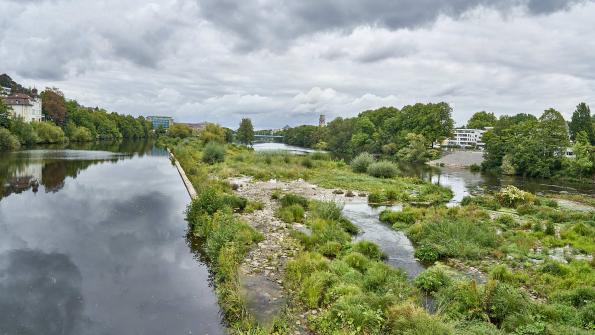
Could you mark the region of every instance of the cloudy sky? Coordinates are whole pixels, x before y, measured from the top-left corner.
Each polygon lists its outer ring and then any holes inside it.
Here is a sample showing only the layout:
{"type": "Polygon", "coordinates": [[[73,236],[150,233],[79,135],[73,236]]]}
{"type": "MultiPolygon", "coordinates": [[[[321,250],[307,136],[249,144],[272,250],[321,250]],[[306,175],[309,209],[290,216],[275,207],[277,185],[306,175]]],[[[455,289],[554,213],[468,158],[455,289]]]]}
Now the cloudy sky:
{"type": "Polygon", "coordinates": [[[0,0],[0,73],[5,72],[24,85],[40,87],[53,86],[61,88],[67,96],[89,106],[99,106],[121,113],[136,115],[170,114],[178,121],[192,122],[209,121],[235,127],[243,116],[251,117],[257,129],[317,122],[319,113],[331,119],[337,116],[353,116],[363,110],[391,105],[399,107],[417,102],[449,102],[454,110],[454,119],[463,125],[472,113],[483,109],[501,115],[521,112],[539,114],[546,108],[555,107],[568,118],[579,101],[595,104],[595,2],[582,0],[174,0],[0,0]]]}

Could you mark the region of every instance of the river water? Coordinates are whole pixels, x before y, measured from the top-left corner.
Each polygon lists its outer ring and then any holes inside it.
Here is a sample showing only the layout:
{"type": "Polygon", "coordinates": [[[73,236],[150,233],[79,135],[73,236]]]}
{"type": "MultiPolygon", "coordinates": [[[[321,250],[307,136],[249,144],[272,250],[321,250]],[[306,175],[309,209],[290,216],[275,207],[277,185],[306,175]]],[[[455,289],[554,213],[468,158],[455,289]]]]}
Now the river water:
{"type": "Polygon", "coordinates": [[[154,148],[151,144],[134,142],[69,149],[39,149],[0,155],[0,334],[223,334],[223,328],[217,300],[210,282],[210,274],[198,251],[197,242],[187,237],[184,210],[190,200],[176,169],[171,164],[165,151],[154,148]]]}

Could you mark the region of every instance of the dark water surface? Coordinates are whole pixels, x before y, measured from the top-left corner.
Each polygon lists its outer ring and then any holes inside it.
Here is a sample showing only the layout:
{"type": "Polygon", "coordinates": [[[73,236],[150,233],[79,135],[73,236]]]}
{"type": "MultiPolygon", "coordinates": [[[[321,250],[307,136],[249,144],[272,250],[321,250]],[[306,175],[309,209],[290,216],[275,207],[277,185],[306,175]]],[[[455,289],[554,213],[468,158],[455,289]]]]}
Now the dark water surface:
{"type": "Polygon", "coordinates": [[[153,148],[152,144],[135,142],[83,148],[93,150],[41,149],[0,155],[0,334],[223,334],[219,307],[210,283],[208,269],[202,261],[193,241],[186,237],[187,224],[184,220],[184,210],[190,200],[177,172],[170,162],[165,151],[153,148]]]}

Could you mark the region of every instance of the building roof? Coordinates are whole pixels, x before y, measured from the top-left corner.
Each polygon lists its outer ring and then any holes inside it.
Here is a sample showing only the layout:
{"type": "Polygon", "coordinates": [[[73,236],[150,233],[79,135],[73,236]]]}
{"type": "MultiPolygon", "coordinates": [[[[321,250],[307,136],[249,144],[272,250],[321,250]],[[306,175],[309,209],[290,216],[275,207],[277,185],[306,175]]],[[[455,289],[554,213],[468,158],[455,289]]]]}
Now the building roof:
{"type": "Polygon", "coordinates": [[[17,93],[4,98],[3,97],[4,102],[9,106],[21,105],[32,106],[31,101],[32,99],[28,95],[20,93],[17,93]]]}

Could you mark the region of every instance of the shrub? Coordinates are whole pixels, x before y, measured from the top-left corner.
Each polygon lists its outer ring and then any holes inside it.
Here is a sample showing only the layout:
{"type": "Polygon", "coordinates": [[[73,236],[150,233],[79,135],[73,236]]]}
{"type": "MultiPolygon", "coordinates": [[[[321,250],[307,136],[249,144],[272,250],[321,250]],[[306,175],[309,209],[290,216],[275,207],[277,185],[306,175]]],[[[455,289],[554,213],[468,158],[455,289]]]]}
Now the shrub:
{"type": "Polygon", "coordinates": [[[224,206],[227,206],[232,209],[237,210],[243,211],[246,207],[248,203],[248,201],[246,198],[234,195],[228,194],[224,194],[226,195],[223,195],[221,200],[224,206]]]}
{"type": "Polygon", "coordinates": [[[413,284],[419,289],[425,292],[430,293],[435,293],[440,289],[447,286],[451,284],[451,280],[447,274],[441,269],[433,267],[421,273],[414,279],[413,284]]]}
{"type": "Polygon", "coordinates": [[[429,246],[425,245],[427,246],[422,246],[416,249],[415,252],[415,257],[421,262],[425,264],[431,264],[438,260],[440,256],[438,252],[434,247],[429,246]]]}
{"type": "Polygon", "coordinates": [[[370,154],[366,152],[360,154],[352,160],[351,165],[352,170],[355,172],[361,173],[365,173],[370,165],[375,161],[374,157],[370,154]]]}
{"type": "Polygon", "coordinates": [[[372,204],[379,204],[386,203],[387,201],[387,199],[384,193],[380,191],[375,191],[368,194],[368,202],[372,204]]]}
{"type": "Polygon", "coordinates": [[[546,228],[544,232],[545,232],[546,235],[554,236],[555,234],[555,227],[553,222],[548,221],[546,224],[546,228]]]}
{"type": "Polygon", "coordinates": [[[312,274],[303,282],[302,287],[300,294],[302,300],[307,306],[311,308],[315,308],[319,307],[322,301],[327,290],[333,286],[338,279],[336,275],[326,271],[317,271],[312,274]]]}
{"type": "Polygon", "coordinates": [[[72,132],[70,136],[70,141],[77,142],[86,142],[93,141],[94,137],[90,130],[85,127],[80,126],[82,127],[76,127],[72,132]]]}
{"type": "Polygon", "coordinates": [[[0,128],[0,152],[3,151],[8,151],[17,150],[20,148],[20,144],[18,138],[10,133],[11,132],[4,128],[0,128]]]}
{"type": "Polygon", "coordinates": [[[386,257],[384,254],[376,244],[370,241],[363,240],[356,243],[352,246],[352,250],[356,252],[360,253],[372,260],[381,260],[386,257]]]}
{"type": "Polygon", "coordinates": [[[531,204],[522,204],[516,208],[518,214],[521,215],[530,215],[534,214],[538,212],[538,207],[535,206],[531,204]]]}
{"type": "Polygon", "coordinates": [[[390,307],[387,314],[388,322],[388,326],[390,334],[433,335],[449,335],[454,334],[453,329],[436,317],[429,315],[425,310],[410,303],[404,303],[406,304],[397,305],[390,307]]]}
{"type": "Polygon", "coordinates": [[[595,303],[595,287],[580,287],[572,290],[560,292],[555,293],[553,299],[554,300],[574,307],[579,308],[591,303],[595,303]]]}
{"type": "Polygon", "coordinates": [[[215,142],[210,142],[206,144],[203,150],[202,161],[208,164],[214,164],[219,162],[223,162],[225,157],[225,150],[224,146],[215,142]]]}
{"type": "Polygon", "coordinates": [[[558,206],[559,206],[557,201],[553,199],[546,199],[544,203],[545,206],[553,208],[558,208],[558,206]]]}
{"type": "Polygon", "coordinates": [[[583,327],[588,328],[590,327],[591,329],[595,328],[595,302],[591,302],[582,308],[580,312],[580,319],[583,327]]]}
{"type": "Polygon", "coordinates": [[[357,270],[361,272],[365,272],[368,266],[369,262],[369,260],[362,254],[357,252],[353,252],[343,257],[343,261],[345,261],[348,265],[357,270]]]}
{"type": "Polygon", "coordinates": [[[348,294],[339,298],[329,309],[322,313],[319,318],[314,319],[311,324],[316,333],[323,334],[380,334],[384,319],[383,313],[379,305],[381,299],[373,294],[362,293],[360,294],[348,294]]]}
{"type": "Polygon", "coordinates": [[[530,193],[523,191],[512,185],[508,185],[500,190],[496,196],[501,205],[506,207],[515,208],[522,204],[527,203],[532,203],[536,198],[530,193]]]}
{"type": "Polygon", "coordinates": [[[529,301],[522,292],[522,291],[507,284],[496,281],[489,281],[484,288],[484,303],[486,307],[486,312],[491,322],[498,326],[502,325],[507,317],[515,315],[522,315],[529,307],[529,301]]]}
{"type": "Polygon", "coordinates": [[[309,204],[308,200],[304,197],[298,195],[292,194],[287,194],[280,198],[280,203],[282,207],[287,207],[295,204],[299,205],[305,209],[308,209],[309,205],[309,204]]]}
{"type": "Polygon", "coordinates": [[[35,122],[30,124],[35,130],[39,139],[37,143],[63,143],[67,140],[63,130],[59,127],[55,125],[50,122],[35,122]]]}
{"type": "Polygon", "coordinates": [[[373,163],[368,166],[367,171],[368,174],[374,177],[381,178],[392,178],[396,176],[398,172],[398,167],[394,163],[387,161],[381,161],[379,162],[373,163]]]}
{"type": "Polygon", "coordinates": [[[324,255],[324,256],[333,258],[338,256],[341,253],[342,247],[341,243],[334,241],[327,241],[327,242],[320,246],[317,250],[319,252],[324,255]]]}
{"type": "Polygon", "coordinates": [[[483,195],[485,196],[467,196],[462,199],[461,204],[462,206],[477,205],[477,206],[492,210],[497,210],[501,207],[499,203],[493,197],[483,195]]]}
{"type": "Polygon", "coordinates": [[[480,165],[476,164],[472,164],[469,168],[471,172],[480,172],[481,170],[481,169],[480,165]]]}
{"type": "Polygon", "coordinates": [[[293,204],[293,205],[282,207],[278,210],[277,215],[281,220],[288,223],[299,222],[303,222],[304,218],[305,211],[303,207],[298,204],[293,204]]]}
{"type": "Polygon", "coordinates": [[[389,224],[394,225],[398,228],[409,226],[415,223],[419,219],[423,216],[424,209],[417,208],[411,207],[405,207],[402,211],[398,211],[384,210],[380,215],[380,220],[385,223],[389,224]]]}
{"type": "Polygon", "coordinates": [[[483,308],[483,302],[481,293],[475,281],[465,281],[463,282],[457,282],[452,285],[447,286],[440,290],[436,294],[438,310],[448,318],[460,320],[484,320],[488,318],[483,308]]]}
{"type": "Polygon", "coordinates": [[[493,267],[489,274],[489,278],[495,280],[497,280],[503,282],[511,283],[515,281],[514,275],[511,271],[507,266],[503,264],[500,264],[493,267]]]}

